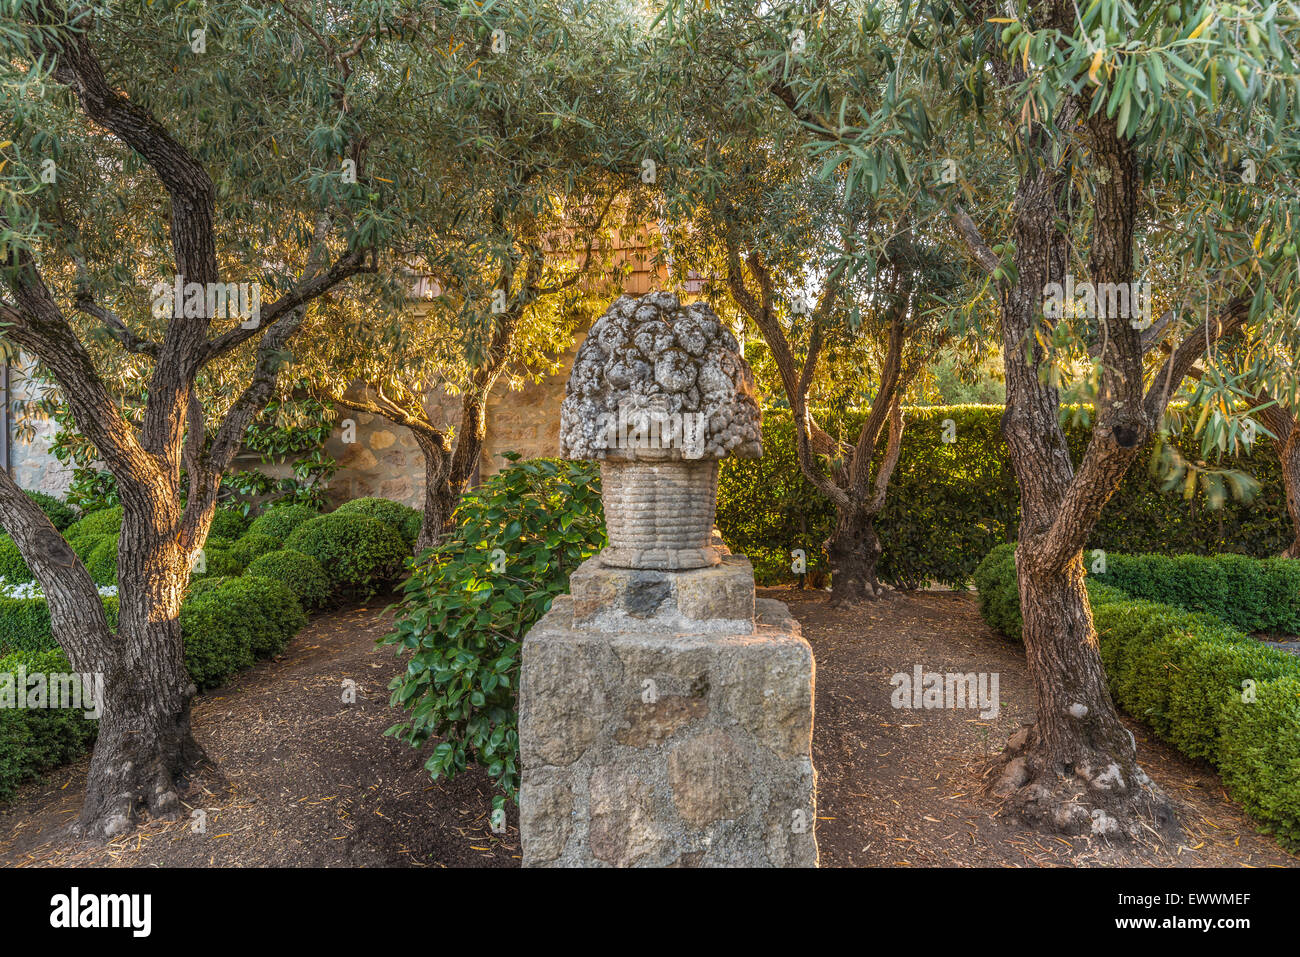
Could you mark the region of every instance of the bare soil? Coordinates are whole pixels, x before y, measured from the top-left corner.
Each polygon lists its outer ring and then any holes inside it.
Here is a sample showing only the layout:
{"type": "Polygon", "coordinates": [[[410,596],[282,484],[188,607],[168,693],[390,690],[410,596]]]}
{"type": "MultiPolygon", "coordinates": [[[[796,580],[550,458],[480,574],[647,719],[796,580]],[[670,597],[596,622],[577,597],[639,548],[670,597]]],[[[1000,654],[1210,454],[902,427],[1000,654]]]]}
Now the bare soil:
{"type": "MultiPolygon", "coordinates": [[[[988,790],[993,756],[1021,722],[1032,719],[1032,697],[1021,649],[985,627],[969,594],[939,592],[899,595],[855,609],[832,609],[825,592],[773,587],[761,593],[789,603],[817,657],[815,761],[818,772],[818,838],[823,866],[1296,866],[1300,861],[1260,834],[1226,794],[1212,768],[1185,759],[1130,720],[1145,769],[1178,802],[1185,839],[1176,844],[1111,845],[1102,840],[1063,840],[1032,831],[1009,814],[988,790]],[[891,676],[920,664],[926,671],[999,673],[1000,715],[985,720],[972,710],[904,710],[891,707],[891,676]]],[[[418,752],[382,734],[397,718],[388,707],[387,683],[400,666],[389,650],[374,647],[391,618],[374,606],[340,611],[315,618],[283,656],[240,675],[230,685],[196,699],[194,732],[215,763],[197,773],[187,793],[187,811],[205,810],[203,827],[195,816],[149,823],[107,846],[74,841],[66,831],[79,810],[87,763],[84,759],[32,783],[0,810],[0,866],[516,866],[520,858],[516,817],[512,808],[505,833],[496,835],[489,826],[493,791],[485,774],[475,769],[451,782],[431,782],[418,752]],[[346,680],[356,682],[356,703],[344,702],[346,680]]]]}

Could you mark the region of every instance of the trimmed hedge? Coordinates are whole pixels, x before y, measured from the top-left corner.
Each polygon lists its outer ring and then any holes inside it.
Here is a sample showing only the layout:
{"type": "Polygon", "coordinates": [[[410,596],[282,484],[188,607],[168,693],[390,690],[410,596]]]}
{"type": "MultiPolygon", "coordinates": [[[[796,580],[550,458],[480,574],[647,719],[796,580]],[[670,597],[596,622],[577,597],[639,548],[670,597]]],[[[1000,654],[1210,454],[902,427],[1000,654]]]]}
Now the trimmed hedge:
{"type": "MultiPolygon", "coordinates": [[[[1108,686],[1116,703],[1189,756],[1205,759],[1218,769],[1231,796],[1284,846],[1300,850],[1300,658],[1267,646],[1213,615],[1135,598],[1090,576],[1087,586],[1108,686]]],[[[990,626],[1018,639],[1021,631],[1013,545],[993,549],[976,571],[981,610],[990,626]]]]}
{"type": "Polygon", "coordinates": [[[191,677],[200,689],[221,684],[236,672],[252,665],[256,659],[279,653],[306,622],[305,613],[287,585],[269,579],[244,577],[230,580],[192,596],[182,605],[180,614],[186,665],[191,677]]]}
{"type": "Polygon", "coordinates": [[[364,514],[383,521],[399,533],[409,549],[414,547],[422,522],[422,513],[413,508],[391,500],[377,497],[366,497],[347,501],[340,505],[333,514],[364,514]]]}
{"type": "Polygon", "coordinates": [[[1142,555],[1106,555],[1106,572],[1097,575],[1098,580],[1118,588],[1134,597],[1172,605],[1190,610],[1207,612],[1246,631],[1300,634],[1300,561],[1285,559],[1253,559],[1238,555],[1219,555],[1215,556],[1146,554],[1142,555]]]}
{"type": "Polygon", "coordinates": [[[99,535],[118,535],[121,529],[123,514],[122,505],[108,508],[100,509],[90,513],[67,528],[64,536],[70,541],[76,537],[92,534],[99,535]]]}
{"type": "MultiPolygon", "coordinates": [[[[0,597],[0,654],[16,651],[47,651],[58,647],[52,635],[50,613],[44,597],[22,598],[0,597]]],[[[111,596],[101,598],[110,629],[116,630],[118,621],[118,598],[111,596]]]]}
{"type": "MultiPolygon", "coordinates": [[[[23,782],[73,759],[85,751],[93,741],[97,732],[97,720],[86,718],[83,710],[51,708],[23,709],[0,707],[0,799],[8,797],[23,782]]],[[[16,651],[0,657],[0,675],[16,676],[21,669],[27,673],[64,674],[71,672],[71,667],[62,651],[55,649],[36,651],[28,650],[16,651]]],[[[16,684],[16,677],[0,678],[5,684],[16,684]]]]}
{"type": "Polygon", "coordinates": [[[279,543],[273,538],[263,534],[249,532],[237,540],[231,548],[231,556],[246,568],[256,557],[278,549],[279,543]]]}
{"type": "Polygon", "coordinates": [[[282,545],[297,527],[321,515],[316,510],[304,505],[284,505],[270,508],[253,521],[248,530],[249,532],[268,536],[282,545]]]}
{"type": "Polygon", "coordinates": [[[289,537],[286,547],[314,558],[326,572],[337,589],[365,596],[372,596],[395,580],[409,555],[409,551],[399,533],[386,523],[370,516],[335,512],[311,520],[298,527],[289,537]]]}
{"type": "MultiPolygon", "coordinates": [[[[901,454],[877,527],[884,549],[877,571],[882,580],[905,589],[932,582],[964,588],[982,556],[999,543],[1016,539],[1020,498],[1000,425],[1003,406],[908,407],[901,454]],[[944,421],[953,420],[955,443],[944,442],[944,421]]],[[[1291,543],[1291,529],[1278,463],[1269,440],[1261,436],[1250,458],[1227,458],[1224,464],[1252,473],[1262,486],[1253,502],[1228,501],[1218,510],[1209,509],[1201,495],[1190,501],[1161,490],[1161,482],[1148,471],[1152,448],[1146,447],[1101,515],[1087,546],[1127,555],[1154,551],[1201,554],[1238,553],[1260,558],[1278,555],[1291,543]]],[[[792,579],[790,550],[805,549],[810,569],[826,566],[821,546],[833,528],[834,510],[799,470],[788,409],[767,409],[763,421],[764,456],[759,460],[725,459],[721,464],[717,524],[730,548],[750,556],[761,583],[792,579]]],[[[818,416],[829,433],[854,441],[864,415],[856,411],[818,416]]],[[[1077,462],[1091,435],[1087,427],[1067,427],[1066,436],[1077,462]]],[[[1197,441],[1180,439],[1178,443],[1189,460],[1201,459],[1197,441]]]]}
{"type": "Polygon", "coordinates": [[[331,583],[328,575],[316,560],[300,552],[287,549],[282,549],[265,553],[252,561],[247,568],[246,574],[280,581],[289,586],[305,609],[314,610],[323,607],[331,597],[331,583]]]}
{"type": "Polygon", "coordinates": [[[249,520],[243,513],[237,510],[225,508],[219,508],[215,510],[211,526],[209,530],[209,538],[217,537],[233,541],[238,539],[248,530],[249,520]]]}
{"type": "Polygon", "coordinates": [[[8,534],[0,534],[0,579],[10,584],[15,584],[33,581],[34,575],[22,557],[21,553],[15,541],[8,534]]]}
{"type": "Polygon", "coordinates": [[[117,581],[117,565],[119,541],[118,535],[105,535],[88,555],[85,564],[92,580],[98,585],[115,585],[117,581]]]}

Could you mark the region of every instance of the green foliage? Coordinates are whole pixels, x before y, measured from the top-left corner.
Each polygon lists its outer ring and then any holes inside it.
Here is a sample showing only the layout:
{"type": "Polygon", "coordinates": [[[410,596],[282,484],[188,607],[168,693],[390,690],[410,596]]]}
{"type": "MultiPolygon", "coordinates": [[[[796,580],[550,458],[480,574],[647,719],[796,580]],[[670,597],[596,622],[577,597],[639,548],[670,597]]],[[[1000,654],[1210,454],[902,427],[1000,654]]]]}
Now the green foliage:
{"type": "Polygon", "coordinates": [[[254,559],[248,566],[246,574],[283,582],[292,590],[304,609],[311,611],[321,608],[329,601],[331,594],[331,583],[328,575],[316,560],[302,553],[287,549],[268,551],[254,559]]]}
{"type": "Polygon", "coordinates": [[[335,514],[359,514],[368,515],[383,521],[399,533],[409,548],[413,548],[421,526],[422,512],[397,502],[377,497],[368,497],[350,500],[342,504],[335,510],[335,514]]]}
{"type": "Polygon", "coordinates": [[[67,528],[64,536],[69,540],[83,535],[96,534],[104,534],[117,535],[120,531],[122,523],[123,511],[121,505],[97,510],[89,513],[67,528]]]}
{"type": "Polygon", "coordinates": [[[266,578],[240,577],[194,593],[183,603],[180,614],[187,670],[199,688],[211,687],[221,684],[237,671],[252,665],[256,658],[277,654],[307,621],[302,608],[287,585],[266,578]]]}
{"type": "Polygon", "coordinates": [[[91,532],[83,532],[75,536],[69,536],[67,540],[74,553],[84,564],[98,545],[107,539],[116,538],[116,534],[107,534],[91,532]]]}
{"type": "Polygon", "coordinates": [[[272,507],[256,518],[249,527],[249,532],[268,536],[282,544],[298,526],[319,516],[319,511],[306,505],[291,504],[272,507]]]}
{"type": "Polygon", "coordinates": [[[119,543],[119,535],[104,535],[95,547],[88,554],[85,564],[92,580],[98,585],[115,585],[117,581],[117,566],[119,543]]]}
{"type": "MultiPolygon", "coordinates": [[[[25,494],[38,505],[57,530],[63,531],[77,520],[77,512],[59,499],[49,494],[34,490],[25,490],[25,494]]],[[[0,533],[5,529],[0,524],[0,533]]]]}
{"type": "Polygon", "coordinates": [[[1015,544],[1001,544],[991,550],[975,569],[973,576],[978,595],[979,611],[991,627],[1010,638],[1021,640],[1023,628],[1015,566],[1015,544]]]}
{"type": "Polygon", "coordinates": [[[332,513],[312,519],[298,527],[288,538],[285,547],[304,553],[315,559],[330,577],[335,587],[349,593],[365,597],[373,596],[394,581],[408,555],[408,551],[399,533],[382,521],[365,515],[332,513]]]}
{"type": "MultiPolygon", "coordinates": [[[[45,597],[19,598],[0,597],[0,654],[16,651],[43,651],[59,647],[53,637],[49,610],[45,597]]],[[[116,631],[118,619],[118,598],[111,596],[101,598],[110,630],[116,631]]]]}
{"type": "Polygon", "coordinates": [[[244,514],[251,512],[256,499],[304,505],[319,510],[325,506],[324,487],[337,468],[337,463],[324,449],[332,429],[334,414],[331,407],[311,397],[295,400],[272,401],[246,431],[243,443],[244,449],[260,454],[262,464],[288,465],[291,475],[274,476],[259,468],[246,469],[223,476],[221,488],[239,499],[239,511],[244,514]]]}
{"type": "Polygon", "coordinates": [[[456,529],[447,540],[419,557],[405,586],[394,633],[381,640],[410,655],[405,672],[392,682],[391,704],[409,711],[407,720],[386,732],[416,747],[438,740],[425,765],[434,779],[454,777],[473,761],[485,767],[503,794],[496,803],[516,798],[518,786],[517,685],[520,648],[524,634],[550,607],[554,597],[567,591],[569,574],[583,561],[604,546],[606,540],[599,491],[599,469],[595,464],[537,459],[520,462],[514,456],[510,465],[464,497],[456,513],[456,529]],[[493,554],[498,548],[504,556],[503,570],[494,571],[493,554]]]}
{"type": "Polygon", "coordinates": [[[233,541],[238,539],[248,530],[249,522],[247,517],[242,511],[232,508],[222,507],[215,510],[212,522],[209,531],[209,539],[216,537],[233,541]]]}
{"type": "Polygon", "coordinates": [[[34,581],[33,574],[23,558],[16,542],[6,534],[0,534],[0,581],[12,584],[34,581]]]}
{"type": "Polygon", "coordinates": [[[257,557],[277,549],[280,543],[275,539],[267,535],[249,532],[237,540],[231,548],[231,556],[241,565],[246,567],[257,557]]]}
{"type": "MultiPolygon", "coordinates": [[[[968,583],[979,559],[999,543],[1016,539],[1020,498],[1000,425],[1001,406],[908,407],[901,454],[877,527],[884,549],[878,568],[881,579],[904,589],[933,582],[960,588],[968,583]],[[956,442],[943,442],[945,420],[952,420],[956,442]]],[[[1267,439],[1260,437],[1251,456],[1225,459],[1225,465],[1254,474],[1262,489],[1252,501],[1229,498],[1216,510],[1200,495],[1188,500],[1165,489],[1159,468],[1133,467],[1105,508],[1090,537],[1088,548],[1131,554],[1154,551],[1203,554],[1230,552],[1261,558],[1281,553],[1291,543],[1290,525],[1278,462],[1267,439]]],[[[766,410],[763,425],[764,456],[758,460],[727,459],[721,464],[717,524],[729,546],[751,558],[761,583],[790,579],[790,550],[805,548],[810,569],[825,565],[820,546],[833,529],[834,509],[805,479],[799,469],[787,410],[766,410]]],[[[857,412],[829,421],[828,432],[853,441],[862,418],[857,412]]],[[[1065,432],[1077,462],[1091,434],[1085,425],[1069,425],[1065,432]]],[[[1189,459],[1195,459],[1198,440],[1191,436],[1177,439],[1189,459]]],[[[1139,463],[1157,464],[1159,450],[1154,443],[1140,453],[1139,463]]]]}
{"type": "Polygon", "coordinates": [[[244,571],[245,565],[235,553],[234,543],[219,537],[209,537],[202,551],[202,563],[197,563],[192,573],[192,577],[212,576],[217,577],[236,577],[244,571]]]}
{"type": "Polygon", "coordinates": [[[82,710],[55,708],[16,709],[4,696],[20,693],[23,689],[17,686],[17,674],[69,674],[71,667],[62,651],[53,648],[38,650],[14,650],[0,657],[0,799],[7,798],[24,782],[77,757],[91,745],[97,733],[98,721],[86,717],[84,712],[91,709],[89,702],[82,710]]]}
{"type": "Polygon", "coordinates": [[[1300,850],[1300,675],[1292,674],[1257,683],[1254,701],[1244,701],[1241,694],[1228,696],[1221,717],[1220,767],[1228,792],[1284,844],[1294,850],[1300,850]]]}
{"type": "Polygon", "coordinates": [[[1300,561],[1285,559],[1253,559],[1238,555],[1108,555],[1105,573],[1096,575],[1098,580],[1118,588],[1134,597],[1209,613],[1245,631],[1300,634],[1300,561]]]}
{"type": "MultiPolygon", "coordinates": [[[[1108,686],[1115,703],[1189,756],[1207,760],[1219,770],[1231,795],[1286,847],[1300,848],[1300,658],[1270,647],[1211,614],[1135,598],[1090,576],[1088,592],[1108,686]]],[[[1012,637],[1020,636],[1020,615],[1012,546],[1002,546],[989,554],[976,571],[981,610],[989,624],[1012,637]]]]}

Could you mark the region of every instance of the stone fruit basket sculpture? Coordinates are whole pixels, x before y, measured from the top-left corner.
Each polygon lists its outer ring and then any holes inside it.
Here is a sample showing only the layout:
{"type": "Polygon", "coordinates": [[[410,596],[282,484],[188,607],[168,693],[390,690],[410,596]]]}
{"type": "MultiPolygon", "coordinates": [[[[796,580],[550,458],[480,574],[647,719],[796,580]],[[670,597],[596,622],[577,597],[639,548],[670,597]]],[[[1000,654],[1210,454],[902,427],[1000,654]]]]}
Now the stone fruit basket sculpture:
{"type": "Polygon", "coordinates": [[[735,338],[704,302],[683,306],[674,293],[656,292],[639,298],[621,296],[593,326],[575,358],[561,412],[560,453],[565,458],[602,461],[602,495],[610,544],[600,555],[602,563],[612,567],[678,570],[718,565],[722,552],[709,544],[716,507],[718,462],[729,454],[748,459],[761,457],[761,415],[750,370],[735,338]]]}

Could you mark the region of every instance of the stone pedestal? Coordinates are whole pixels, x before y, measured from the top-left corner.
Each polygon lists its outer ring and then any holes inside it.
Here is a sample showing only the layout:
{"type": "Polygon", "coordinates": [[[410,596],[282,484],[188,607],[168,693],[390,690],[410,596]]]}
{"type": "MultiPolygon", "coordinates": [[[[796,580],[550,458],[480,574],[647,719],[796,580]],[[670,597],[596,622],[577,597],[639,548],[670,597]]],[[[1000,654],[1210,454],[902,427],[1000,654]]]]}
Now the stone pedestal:
{"type": "Polygon", "coordinates": [[[782,602],[755,599],[752,570],[746,558],[727,555],[719,566],[679,572],[609,568],[594,557],[571,576],[572,595],[561,597],[524,639],[520,690],[521,826],[524,866],[816,866],[814,772],[811,760],[814,664],[811,650],[782,602]]]}

